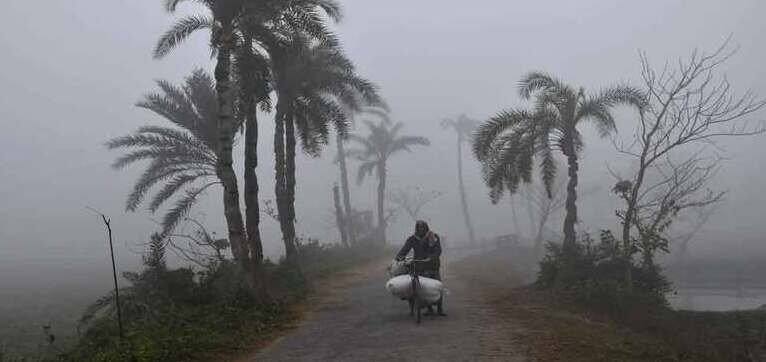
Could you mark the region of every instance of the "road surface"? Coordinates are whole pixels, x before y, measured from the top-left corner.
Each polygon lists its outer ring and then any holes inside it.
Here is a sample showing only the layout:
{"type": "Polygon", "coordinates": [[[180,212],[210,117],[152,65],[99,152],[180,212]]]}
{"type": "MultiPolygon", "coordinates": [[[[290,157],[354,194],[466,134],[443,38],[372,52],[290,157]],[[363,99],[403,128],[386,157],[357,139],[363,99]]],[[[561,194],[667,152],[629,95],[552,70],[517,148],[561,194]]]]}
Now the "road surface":
{"type": "Polygon", "coordinates": [[[384,287],[387,276],[384,263],[376,263],[340,275],[320,286],[315,296],[310,299],[307,314],[297,327],[258,352],[242,361],[491,361],[521,361],[525,360],[514,344],[512,335],[521,329],[510,321],[498,319],[494,311],[479,295],[480,283],[465,281],[445,272],[445,282],[451,293],[445,299],[446,317],[424,317],[421,325],[416,325],[408,313],[407,303],[391,297],[384,287]]]}

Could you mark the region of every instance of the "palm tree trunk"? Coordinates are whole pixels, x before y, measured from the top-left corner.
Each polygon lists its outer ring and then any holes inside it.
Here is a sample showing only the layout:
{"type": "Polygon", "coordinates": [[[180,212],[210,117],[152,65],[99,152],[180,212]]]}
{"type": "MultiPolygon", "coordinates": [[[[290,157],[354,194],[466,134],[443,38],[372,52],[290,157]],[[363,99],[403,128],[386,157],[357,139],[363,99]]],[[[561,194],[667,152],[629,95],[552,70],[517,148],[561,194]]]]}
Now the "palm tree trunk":
{"type": "Polygon", "coordinates": [[[566,210],[566,215],[563,228],[564,235],[563,250],[565,255],[572,255],[576,247],[576,234],[575,225],[577,221],[577,204],[576,206],[577,194],[576,190],[578,183],[578,162],[575,148],[571,140],[565,144],[568,166],[568,174],[569,178],[567,187],[566,210]]]}
{"type": "Polygon", "coordinates": [[[344,145],[344,141],[339,133],[336,139],[338,151],[339,164],[341,175],[341,188],[343,199],[343,204],[345,211],[344,225],[347,234],[348,240],[350,244],[356,244],[356,232],[354,225],[353,211],[351,207],[348,173],[346,161],[346,157],[344,145]]]}
{"type": "Polygon", "coordinates": [[[290,259],[294,257],[296,253],[294,241],[290,236],[289,230],[287,229],[286,192],[286,184],[285,173],[286,169],[285,146],[285,125],[286,113],[284,102],[285,97],[279,94],[275,122],[274,146],[275,162],[275,193],[278,217],[284,245],[286,257],[290,259]]]}
{"type": "Polygon", "coordinates": [[[287,235],[286,239],[290,241],[291,248],[287,250],[286,255],[287,260],[294,260],[297,255],[296,244],[295,217],[295,199],[296,177],[296,147],[295,124],[291,113],[287,113],[288,117],[285,120],[285,138],[286,146],[285,179],[286,203],[285,207],[286,215],[285,219],[287,235]]]}
{"type": "Polygon", "coordinates": [[[224,190],[223,194],[224,212],[227,224],[229,240],[234,258],[246,269],[249,267],[249,255],[248,246],[245,242],[245,236],[244,225],[240,208],[237,180],[233,167],[232,155],[234,130],[233,113],[233,92],[230,77],[230,46],[223,45],[218,50],[215,74],[217,98],[219,111],[218,116],[218,130],[219,134],[218,147],[218,161],[216,167],[216,172],[223,185],[224,190]]]}
{"type": "Polygon", "coordinates": [[[259,186],[256,171],[258,164],[257,152],[258,134],[258,125],[255,101],[250,94],[246,99],[247,116],[245,127],[245,165],[244,180],[246,215],[246,226],[248,241],[251,252],[251,262],[253,282],[256,282],[259,275],[256,274],[263,259],[263,250],[261,236],[259,228],[260,220],[260,212],[258,196],[259,190],[259,186]]]}
{"type": "Polygon", "coordinates": [[[386,221],[384,204],[385,200],[386,176],[387,178],[386,169],[386,164],[385,159],[379,163],[377,173],[378,171],[379,181],[377,192],[378,202],[377,201],[378,225],[378,233],[381,240],[379,242],[385,245],[386,241],[386,221]]]}
{"type": "Polygon", "coordinates": [[[336,221],[341,237],[341,241],[344,246],[348,247],[349,245],[347,234],[347,230],[345,224],[345,217],[344,217],[340,199],[341,199],[340,194],[339,188],[336,183],[333,187],[333,197],[336,216],[336,221]]]}
{"type": "Polygon", "coordinates": [[[511,210],[512,216],[512,220],[514,227],[515,234],[518,236],[522,235],[521,229],[519,225],[517,209],[516,205],[514,201],[514,195],[510,193],[509,198],[509,202],[511,210]]]}
{"type": "Polygon", "coordinates": [[[536,259],[540,259],[543,245],[543,233],[546,222],[548,217],[548,213],[545,213],[540,219],[537,226],[537,230],[534,237],[535,238],[534,243],[534,254],[536,259]]]}
{"type": "MultiPolygon", "coordinates": [[[[258,196],[259,186],[256,171],[258,164],[258,139],[259,135],[257,113],[257,103],[255,97],[255,83],[247,80],[240,88],[244,111],[245,123],[244,168],[245,215],[247,238],[250,251],[251,273],[251,281],[253,286],[260,287],[260,269],[263,258],[263,249],[260,231],[260,208],[258,196]]],[[[254,57],[251,46],[243,46],[243,50],[247,62],[254,57]]],[[[254,70],[251,66],[242,70],[246,73],[242,77],[248,80],[254,70]]],[[[252,44],[253,40],[251,34],[246,34],[244,44],[252,44]]]]}
{"type": "Polygon", "coordinates": [[[472,244],[476,244],[474,229],[471,220],[466,198],[466,194],[463,176],[462,155],[462,137],[460,136],[460,132],[458,132],[457,157],[458,179],[459,188],[461,204],[464,217],[464,221],[468,232],[469,240],[472,244]]]}
{"type": "Polygon", "coordinates": [[[529,222],[529,226],[530,237],[535,237],[536,233],[535,225],[538,224],[534,221],[536,220],[534,210],[534,205],[532,199],[533,195],[531,192],[532,188],[530,184],[526,191],[529,195],[526,199],[526,206],[527,214],[529,222]]]}

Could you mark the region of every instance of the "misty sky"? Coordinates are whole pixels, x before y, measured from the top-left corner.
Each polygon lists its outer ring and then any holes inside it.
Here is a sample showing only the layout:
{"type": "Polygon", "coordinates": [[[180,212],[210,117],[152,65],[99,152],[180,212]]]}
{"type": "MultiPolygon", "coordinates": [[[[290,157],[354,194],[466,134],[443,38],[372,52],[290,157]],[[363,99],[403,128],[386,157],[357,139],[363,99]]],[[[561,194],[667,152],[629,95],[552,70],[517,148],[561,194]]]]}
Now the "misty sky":
{"type": "MultiPolygon", "coordinates": [[[[428,150],[392,159],[389,183],[392,189],[423,183],[423,188],[445,192],[444,196],[426,209],[424,216],[449,240],[464,237],[456,187],[454,135],[439,128],[439,120],[462,113],[482,120],[503,108],[523,105],[516,94],[516,82],[526,71],[543,70],[590,89],[623,81],[637,81],[640,72],[637,50],[645,50],[656,65],[688,54],[694,48],[714,48],[731,34],[740,50],[724,69],[736,89],[766,94],[765,2],[760,0],[544,1],[344,0],[345,18],[337,30],[350,58],[357,63],[360,73],[379,84],[393,111],[393,119],[407,123],[404,133],[428,136],[434,144],[428,150]]],[[[212,68],[206,35],[198,34],[162,61],[153,60],[150,53],[159,35],[171,24],[172,16],[164,12],[160,1],[96,0],[4,0],[0,23],[0,273],[23,272],[19,265],[53,259],[52,271],[84,264],[100,265],[106,262],[102,224],[85,206],[94,207],[112,216],[121,258],[133,261],[161,215],[123,212],[124,199],[142,169],[137,165],[118,172],[108,167],[119,153],[106,151],[103,142],[147,124],[168,125],[165,121],[132,105],[145,93],[154,90],[154,78],[178,83],[196,67],[212,68]]],[[[721,245],[746,240],[751,244],[764,240],[764,158],[763,137],[723,142],[730,160],[715,184],[731,191],[724,207],[707,230],[721,245]]],[[[332,225],[332,184],[338,180],[332,144],[320,159],[300,158],[297,199],[299,233],[328,241],[338,236],[332,225]]],[[[612,180],[605,166],[619,167],[611,143],[588,131],[581,175],[581,187],[600,185],[601,190],[580,202],[583,230],[615,226],[616,199],[607,191],[612,180]]],[[[469,201],[480,237],[512,232],[508,202],[490,206],[474,160],[466,153],[466,181],[469,186],[469,201]]],[[[262,116],[259,177],[262,184],[261,199],[274,199],[270,116],[262,116]]],[[[225,233],[219,190],[210,192],[191,213],[219,235],[225,233]]],[[[282,253],[277,224],[264,218],[263,227],[267,254],[274,257],[282,253]]],[[[358,207],[373,209],[374,183],[353,188],[353,201],[358,207]]],[[[403,213],[389,232],[390,239],[403,239],[410,230],[410,222],[403,213]]],[[[618,127],[623,132],[633,131],[631,113],[619,112],[618,127]]],[[[183,12],[196,12],[194,6],[185,6],[183,12]]],[[[236,167],[241,177],[241,154],[236,167]]]]}

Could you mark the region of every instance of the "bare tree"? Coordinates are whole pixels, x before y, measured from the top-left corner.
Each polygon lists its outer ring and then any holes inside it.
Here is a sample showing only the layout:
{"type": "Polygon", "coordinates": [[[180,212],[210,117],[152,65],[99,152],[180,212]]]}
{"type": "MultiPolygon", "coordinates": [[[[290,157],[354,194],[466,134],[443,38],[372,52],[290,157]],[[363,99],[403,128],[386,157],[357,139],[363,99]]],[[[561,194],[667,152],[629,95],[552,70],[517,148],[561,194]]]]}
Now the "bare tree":
{"type": "MultiPolygon", "coordinates": [[[[654,267],[653,257],[657,251],[669,252],[670,239],[666,233],[680,213],[688,209],[697,209],[713,205],[723,200],[725,191],[712,191],[708,186],[720,168],[721,158],[710,159],[698,156],[700,152],[687,157],[681,162],[674,162],[669,156],[660,162],[656,162],[645,173],[644,188],[639,192],[634,214],[631,220],[632,228],[636,230],[638,237],[633,239],[630,244],[630,255],[640,251],[644,267],[654,267]]],[[[633,191],[629,182],[619,181],[613,189],[628,205],[633,191]]],[[[618,215],[625,223],[625,213],[618,210],[618,215]]]]}
{"type": "MultiPolygon", "coordinates": [[[[750,116],[766,107],[766,100],[759,98],[751,91],[740,94],[735,93],[726,77],[718,75],[718,69],[737,51],[732,45],[729,38],[720,47],[711,52],[694,51],[687,60],[680,59],[675,67],[667,64],[658,72],[650,64],[645,54],[641,52],[642,76],[645,88],[645,104],[639,109],[639,121],[635,135],[630,142],[614,142],[618,151],[637,160],[637,169],[634,175],[618,183],[616,192],[624,196],[626,208],[621,212],[623,249],[627,258],[634,254],[635,248],[631,234],[634,230],[643,233],[638,226],[645,218],[637,214],[650,187],[645,184],[649,170],[663,168],[657,165],[664,162],[675,172],[682,172],[692,179],[706,179],[696,171],[691,175],[687,174],[699,165],[700,160],[690,158],[675,166],[670,165],[670,159],[676,152],[697,150],[704,145],[715,145],[716,138],[728,136],[747,136],[760,134],[766,131],[763,121],[753,121],[750,116]]],[[[629,284],[631,280],[629,267],[626,277],[629,284]]]]}
{"type": "Polygon", "coordinates": [[[443,192],[423,190],[421,187],[417,186],[403,189],[399,189],[393,192],[389,199],[394,204],[400,209],[405,211],[413,220],[417,220],[421,210],[426,205],[442,196],[443,192]]]}

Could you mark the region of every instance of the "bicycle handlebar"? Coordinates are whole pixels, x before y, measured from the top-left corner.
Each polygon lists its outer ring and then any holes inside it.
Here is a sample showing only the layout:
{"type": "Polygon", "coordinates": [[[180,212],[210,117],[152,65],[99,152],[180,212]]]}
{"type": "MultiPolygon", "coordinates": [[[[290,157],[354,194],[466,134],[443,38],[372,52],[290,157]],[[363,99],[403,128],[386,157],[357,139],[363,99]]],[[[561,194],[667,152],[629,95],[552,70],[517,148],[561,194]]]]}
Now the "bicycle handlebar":
{"type": "Polygon", "coordinates": [[[429,258],[425,258],[427,259],[414,259],[406,260],[404,261],[409,264],[420,263],[429,262],[432,260],[429,258]]]}

